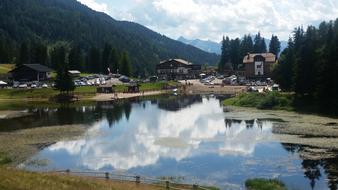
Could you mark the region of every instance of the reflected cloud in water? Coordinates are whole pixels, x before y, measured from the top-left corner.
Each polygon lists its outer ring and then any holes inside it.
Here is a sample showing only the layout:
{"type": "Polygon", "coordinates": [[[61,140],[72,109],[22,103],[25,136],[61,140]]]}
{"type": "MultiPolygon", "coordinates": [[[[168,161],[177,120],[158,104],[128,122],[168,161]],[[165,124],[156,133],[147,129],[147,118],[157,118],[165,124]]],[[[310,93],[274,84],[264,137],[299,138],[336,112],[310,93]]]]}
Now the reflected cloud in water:
{"type": "MultiPolygon", "coordinates": [[[[99,170],[105,168],[111,168],[124,170],[156,164],[162,158],[173,159],[179,162],[190,157],[212,153],[216,153],[221,156],[230,155],[249,155],[253,154],[256,144],[271,137],[272,124],[265,121],[262,128],[257,120],[233,122],[230,120],[231,126],[225,124],[230,121],[225,120],[223,110],[217,99],[201,99],[199,102],[189,106],[189,108],[184,108],[174,111],[172,105],[169,109],[163,109],[163,104],[152,104],[146,101],[145,110],[143,104],[133,104],[128,116],[126,116],[116,123],[110,129],[109,119],[105,118],[95,123],[88,130],[83,138],[73,141],[61,141],[42,151],[37,157],[45,157],[51,161],[51,167],[58,167],[63,160],[55,160],[55,155],[66,152],[69,155],[64,155],[63,159],[69,159],[66,157],[76,157],[74,165],[78,167],[93,170],[99,170]],[[250,130],[248,130],[248,123],[250,123],[250,130]],[[170,146],[170,144],[175,144],[175,146],[170,146]],[[158,108],[162,105],[162,109],[158,108]]],[[[194,103],[181,100],[186,105],[194,103]]]]}

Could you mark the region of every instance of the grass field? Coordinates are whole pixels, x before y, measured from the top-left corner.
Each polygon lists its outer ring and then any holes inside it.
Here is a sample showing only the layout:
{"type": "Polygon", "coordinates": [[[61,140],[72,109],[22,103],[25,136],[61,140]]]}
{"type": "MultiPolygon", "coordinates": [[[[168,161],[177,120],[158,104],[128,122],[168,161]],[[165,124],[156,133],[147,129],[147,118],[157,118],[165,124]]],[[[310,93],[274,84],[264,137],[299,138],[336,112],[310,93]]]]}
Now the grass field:
{"type": "Polygon", "coordinates": [[[0,74],[6,74],[10,71],[15,68],[15,65],[13,64],[0,64],[0,74]]]}
{"type": "MultiPolygon", "coordinates": [[[[60,93],[58,91],[51,88],[45,88],[41,89],[4,89],[0,90],[0,99],[47,99],[60,93]]],[[[95,96],[96,92],[96,87],[88,86],[84,87],[77,87],[74,92],[74,94],[79,96],[82,97],[86,97],[86,98],[95,96]]]]}
{"type": "Polygon", "coordinates": [[[159,190],[164,188],[157,187],[149,185],[138,184],[131,182],[123,182],[107,180],[102,180],[93,178],[85,177],[81,177],[66,175],[46,174],[29,172],[5,167],[0,167],[0,190],[32,190],[30,189],[38,190],[97,190],[159,190]]]}

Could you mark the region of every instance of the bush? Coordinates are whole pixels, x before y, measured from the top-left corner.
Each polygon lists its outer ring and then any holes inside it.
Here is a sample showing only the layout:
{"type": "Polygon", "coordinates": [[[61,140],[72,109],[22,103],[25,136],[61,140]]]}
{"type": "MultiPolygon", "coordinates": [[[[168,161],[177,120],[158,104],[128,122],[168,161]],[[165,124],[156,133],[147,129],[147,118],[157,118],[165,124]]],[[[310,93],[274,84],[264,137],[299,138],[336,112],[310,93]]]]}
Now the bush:
{"type": "Polygon", "coordinates": [[[10,158],[3,153],[0,153],[0,166],[3,165],[5,165],[11,163],[12,161],[10,158]]]}
{"type": "Polygon", "coordinates": [[[259,109],[277,109],[292,110],[293,98],[293,96],[289,94],[285,94],[277,92],[259,93],[254,92],[256,93],[247,93],[241,94],[233,98],[228,99],[224,101],[224,105],[229,105],[247,107],[255,107],[259,109]]]}
{"type": "Polygon", "coordinates": [[[246,185],[247,190],[287,190],[284,183],[278,180],[274,179],[263,179],[259,178],[257,179],[250,179],[245,182],[245,187],[246,185]]]}

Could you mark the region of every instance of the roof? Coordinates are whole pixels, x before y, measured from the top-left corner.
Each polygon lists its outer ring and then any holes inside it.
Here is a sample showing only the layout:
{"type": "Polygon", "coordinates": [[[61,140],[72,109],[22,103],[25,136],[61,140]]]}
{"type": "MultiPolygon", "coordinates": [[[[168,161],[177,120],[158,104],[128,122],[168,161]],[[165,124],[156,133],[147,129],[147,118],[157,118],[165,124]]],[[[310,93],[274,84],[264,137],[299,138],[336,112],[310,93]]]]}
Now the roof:
{"type": "Polygon", "coordinates": [[[193,64],[185,60],[181,59],[168,59],[170,60],[161,61],[160,64],[167,62],[174,61],[187,65],[191,65],[193,64]]]}
{"type": "Polygon", "coordinates": [[[272,53],[256,53],[254,54],[250,54],[246,55],[243,59],[243,63],[253,63],[254,61],[254,57],[258,55],[262,56],[263,57],[264,57],[266,62],[275,62],[276,60],[276,56],[272,53]]]}
{"type": "Polygon", "coordinates": [[[77,70],[69,70],[68,72],[71,74],[81,74],[81,72],[77,70]]]}
{"type": "MultiPolygon", "coordinates": [[[[46,66],[39,64],[25,64],[21,65],[24,66],[36,71],[41,72],[52,72],[53,70],[46,66]]],[[[18,68],[16,68],[11,71],[9,72],[12,72],[18,68]]]]}

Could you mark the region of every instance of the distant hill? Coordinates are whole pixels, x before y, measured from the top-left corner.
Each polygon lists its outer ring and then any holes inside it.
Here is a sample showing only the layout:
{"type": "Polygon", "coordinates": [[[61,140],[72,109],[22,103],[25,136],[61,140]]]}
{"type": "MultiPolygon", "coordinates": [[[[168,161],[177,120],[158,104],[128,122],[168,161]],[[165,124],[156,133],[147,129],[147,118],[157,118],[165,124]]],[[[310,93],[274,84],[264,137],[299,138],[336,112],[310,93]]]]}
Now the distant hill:
{"type": "Polygon", "coordinates": [[[120,50],[127,50],[131,59],[135,70],[143,73],[148,72],[154,72],[155,65],[162,60],[172,58],[181,58],[197,64],[208,64],[212,65],[217,63],[219,59],[218,55],[203,51],[197,48],[169,38],[153,31],[139,24],[131,22],[118,21],[103,13],[97,12],[80,3],[75,0],[0,0],[0,37],[10,41],[16,46],[25,41],[29,40],[33,41],[38,40],[53,43],[59,41],[67,41],[77,45],[86,50],[93,46],[103,49],[104,43],[109,43],[114,47],[120,50]]]}
{"type": "Polygon", "coordinates": [[[197,39],[193,40],[189,40],[181,36],[181,37],[178,38],[178,41],[194,46],[200,49],[210,53],[215,53],[219,55],[221,54],[221,43],[214,42],[209,40],[208,41],[197,39]]]}
{"type": "MultiPolygon", "coordinates": [[[[219,55],[221,54],[221,43],[218,43],[210,40],[206,41],[198,39],[192,40],[187,39],[181,36],[181,37],[178,38],[178,41],[180,41],[186,44],[194,46],[200,49],[210,53],[215,53],[219,55]]],[[[286,41],[281,41],[281,52],[288,46],[288,42],[286,41]]],[[[268,48],[269,46],[270,41],[269,39],[265,39],[265,41],[268,48]]]]}

